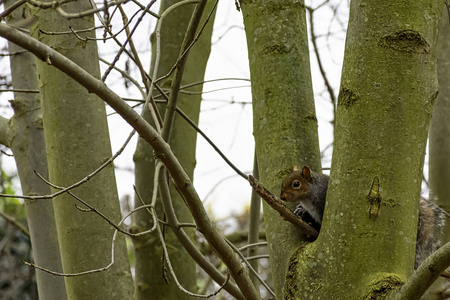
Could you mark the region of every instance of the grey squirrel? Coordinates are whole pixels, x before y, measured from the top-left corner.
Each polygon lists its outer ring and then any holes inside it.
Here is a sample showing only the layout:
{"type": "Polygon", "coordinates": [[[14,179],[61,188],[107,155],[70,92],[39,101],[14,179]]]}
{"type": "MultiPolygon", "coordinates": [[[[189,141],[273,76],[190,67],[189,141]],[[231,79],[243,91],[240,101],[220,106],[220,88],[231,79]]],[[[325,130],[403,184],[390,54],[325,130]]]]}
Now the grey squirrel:
{"type": "MultiPolygon", "coordinates": [[[[282,182],[280,199],[289,202],[301,202],[294,211],[295,214],[309,224],[318,231],[320,231],[324,210],[329,177],[324,174],[315,172],[305,165],[301,171],[294,166],[290,174],[282,182]]],[[[422,198],[420,202],[419,211],[419,218],[417,230],[417,234],[415,264],[415,269],[432,253],[440,247],[442,231],[445,223],[445,218],[444,214],[437,206],[422,198]]]]}

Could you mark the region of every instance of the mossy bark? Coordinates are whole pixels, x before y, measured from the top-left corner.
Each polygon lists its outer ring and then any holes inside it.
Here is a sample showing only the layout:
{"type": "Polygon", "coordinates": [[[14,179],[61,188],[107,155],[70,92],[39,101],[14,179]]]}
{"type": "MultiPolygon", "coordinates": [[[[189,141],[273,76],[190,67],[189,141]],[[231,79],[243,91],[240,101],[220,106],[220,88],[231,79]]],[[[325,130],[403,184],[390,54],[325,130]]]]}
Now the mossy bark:
{"type": "MultiPolygon", "coordinates": [[[[138,299],[173,299],[192,299],[180,290],[167,272],[169,283],[165,283],[161,275],[162,265],[162,246],[156,235],[152,234],[134,240],[136,259],[136,291],[138,299]]],[[[161,57],[158,70],[158,77],[167,74],[180,55],[181,45],[193,11],[194,5],[179,7],[173,11],[164,19],[161,30],[161,57]]],[[[192,179],[196,162],[195,155],[197,132],[184,120],[177,114],[174,120],[170,141],[171,148],[189,176],[192,179]]],[[[168,247],[170,259],[175,272],[183,287],[192,292],[197,292],[196,275],[196,267],[194,262],[170,229],[166,228],[165,241],[168,247]]],[[[153,190],[153,180],[155,169],[154,152],[145,140],[139,138],[136,150],[134,155],[136,188],[146,202],[150,202],[153,190]]],[[[211,46],[212,25],[214,20],[213,16],[196,45],[191,49],[181,85],[203,81],[211,46]]],[[[201,94],[191,95],[179,94],[178,106],[197,124],[199,118],[201,98],[201,94]]],[[[179,222],[192,223],[193,219],[183,200],[175,189],[171,187],[171,197],[179,222]]],[[[133,218],[136,230],[141,231],[152,227],[152,222],[147,212],[141,210],[133,218]]],[[[172,5],[181,1],[173,0],[161,2],[160,14],[172,5]]],[[[154,68],[156,51],[155,44],[155,36],[152,35],[153,50],[152,65],[151,70],[154,68]]],[[[164,218],[162,204],[158,201],[156,208],[159,218],[164,218]]],[[[170,89],[171,76],[160,84],[162,88],[170,89]]],[[[188,89],[193,92],[202,92],[202,84],[188,89]]],[[[193,241],[195,238],[193,229],[185,229],[193,241]]],[[[153,125],[148,109],[143,116],[153,125]]],[[[209,13],[212,7],[212,0],[207,6],[205,12],[209,13]]],[[[141,206],[140,200],[135,199],[135,207],[141,206]]],[[[160,105],[160,112],[164,117],[164,106],[160,105]]]]}
{"type": "MultiPolygon", "coordinates": [[[[319,144],[311,78],[305,7],[303,1],[258,1],[240,0],[243,15],[248,47],[252,87],[253,109],[253,123],[260,180],[266,188],[278,196],[280,192],[281,181],[287,176],[292,165],[309,165],[313,170],[321,171],[319,144]]],[[[283,222],[279,214],[264,204],[264,217],[273,279],[277,298],[282,298],[282,292],[289,259],[302,242],[301,235],[294,226],[287,222],[283,222]]]]}
{"type": "MultiPolygon", "coordinates": [[[[50,194],[50,187],[35,175],[35,170],[48,179],[47,162],[39,95],[34,93],[28,93],[14,92],[14,100],[10,102],[14,110],[14,115],[9,123],[8,140],[10,141],[9,146],[13,152],[20,180],[23,195],[41,195],[50,194]]],[[[61,273],[62,267],[52,200],[25,200],[27,220],[31,238],[34,262],[39,265],[61,273]]],[[[11,78],[14,89],[34,90],[38,89],[35,59],[33,55],[12,43],[8,43],[8,47],[10,55],[11,78]]],[[[49,299],[62,300],[67,298],[65,290],[64,279],[41,271],[36,270],[36,279],[39,297],[43,299],[49,299]]],[[[8,18],[8,23],[15,23],[24,21],[26,14],[16,10],[8,18]]],[[[7,1],[4,7],[9,7],[16,1],[7,1]]]]}
{"type": "Polygon", "coordinates": [[[417,228],[418,208],[425,150],[433,103],[437,95],[436,61],[438,36],[443,5],[443,1],[434,0],[415,2],[373,0],[369,1],[351,1],[350,15],[335,132],[335,141],[330,180],[322,228],[318,239],[302,249],[290,263],[289,279],[286,283],[286,299],[369,299],[385,297],[389,292],[398,288],[413,271],[417,228]]]}
{"type": "MultiPolygon", "coordinates": [[[[69,186],[92,172],[112,155],[106,116],[105,104],[99,99],[66,75],[51,66],[52,57],[47,57],[47,63],[38,60],[37,67],[50,181],[59,186],[69,186]]],[[[62,255],[63,269],[66,273],[81,272],[107,266],[111,260],[111,243],[114,230],[106,221],[93,213],[78,210],[75,205],[83,206],[68,194],[64,194],[53,199],[59,241],[62,255]]],[[[62,17],[52,9],[36,11],[37,25],[30,30],[33,36],[69,58],[96,77],[100,77],[97,48],[96,43],[82,41],[73,35],[48,35],[44,32],[55,32],[68,31],[70,26],[75,30],[94,27],[94,20],[93,16],[68,20],[62,17]]],[[[65,278],[68,299],[133,299],[133,286],[124,236],[119,235],[115,244],[115,263],[109,270],[89,275],[65,278]]],[[[73,190],[74,194],[81,198],[110,218],[113,222],[118,223],[121,217],[113,166],[109,165],[101,172],[79,187],[73,190]]],[[[77,12],[91,9],[90,1],[78,1],[62,6],[66,11],[77,12]]],[[[94,33],[79,33],[83,36],[95,37],[94,33]]]]}
{"type": "MultiPolygon", "coordinates": [[[[450,211],[450,174],[450,96],[450,85],[448,84],[450,79],[450,39],[448,38],[450,34],[450,26],[448,13],[445,9],[443,16],[442,27],[440,35],[438,53],[438,65],[437,69],[439,85],[439,93],[434,106],[431,123],[429,143],[429,181],[431,194],[437,198],[436,202],[446,211],[450,211]]],[[[446,289],[448,289],[449,285],[448,280],[442,278],[437,281],[430,291],[424,298],[428,300],[435,299],[444,299],[442,293],[446,289]]],[[[444,242],[450,241],[450,223],[447,218],[446,226],[444,232],[444,242]]]]}

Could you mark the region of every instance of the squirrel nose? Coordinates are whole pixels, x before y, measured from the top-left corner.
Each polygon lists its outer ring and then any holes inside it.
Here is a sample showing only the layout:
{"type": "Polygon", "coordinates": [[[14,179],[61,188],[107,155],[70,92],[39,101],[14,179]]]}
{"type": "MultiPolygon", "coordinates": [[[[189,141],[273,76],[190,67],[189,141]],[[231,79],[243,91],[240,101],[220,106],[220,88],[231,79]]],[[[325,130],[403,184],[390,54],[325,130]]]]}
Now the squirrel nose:
{"type": "Polygon", "coordinates": [[[283,192],[281,195],[280,193],[280,197],[282,200],[286,200],[285,194],[283,192]]]}

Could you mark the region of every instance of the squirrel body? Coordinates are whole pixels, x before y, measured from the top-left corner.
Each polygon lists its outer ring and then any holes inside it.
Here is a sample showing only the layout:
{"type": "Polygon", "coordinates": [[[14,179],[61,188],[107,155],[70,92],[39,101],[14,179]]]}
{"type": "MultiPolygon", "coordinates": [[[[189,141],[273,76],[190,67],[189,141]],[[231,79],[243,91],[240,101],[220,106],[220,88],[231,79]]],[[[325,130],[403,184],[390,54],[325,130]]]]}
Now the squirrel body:
{"type": "MultiPolygon", "coordinates": [[[[301,202],[294,211],[295,214],[309,224],[318,231],[320,231],[324,210],[329,177],[324,174],[315,172],[305,165],[301,171],[294,166],[291,173],[283,180],[281,190],[280,198],[285,201],[290,202],[301,202]]],[[[439,248],[441,241],[442,230],[445,223],[445,217],[443,213],[437,206],[422,198],[420,202],[417,232],[415,267],[416,268],[432,253],[439,248]]]]}

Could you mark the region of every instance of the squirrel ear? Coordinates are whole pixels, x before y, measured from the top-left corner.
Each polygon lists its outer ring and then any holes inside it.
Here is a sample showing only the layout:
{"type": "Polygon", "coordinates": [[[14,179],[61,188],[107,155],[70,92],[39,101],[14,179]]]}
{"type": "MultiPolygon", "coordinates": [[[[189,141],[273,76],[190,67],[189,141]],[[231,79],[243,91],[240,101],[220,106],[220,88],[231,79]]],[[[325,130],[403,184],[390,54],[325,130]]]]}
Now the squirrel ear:
{"type": "Polygon", "coordinates": [[[307,181],[311,181],[311,171],[309,167],[308,166],[304,166],[302,170],[302,175],[307,181]]]}
{"type": "Polygon", "coordinates": [[[297,171],[298,169],[296,165],[292,166],[292,171],[297,171]]]}

